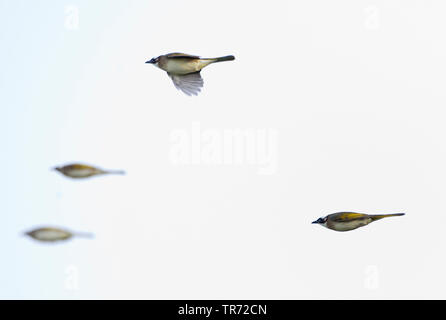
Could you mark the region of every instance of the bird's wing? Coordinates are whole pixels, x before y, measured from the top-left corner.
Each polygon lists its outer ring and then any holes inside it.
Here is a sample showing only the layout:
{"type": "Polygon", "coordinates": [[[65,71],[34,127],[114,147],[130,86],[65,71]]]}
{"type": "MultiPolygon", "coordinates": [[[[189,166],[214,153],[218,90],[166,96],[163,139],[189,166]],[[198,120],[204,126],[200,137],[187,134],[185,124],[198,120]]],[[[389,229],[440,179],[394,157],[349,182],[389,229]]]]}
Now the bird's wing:
{"type": "Polygon", "coordinates": [[[200,92],[203,85],[203,80],[199,72],[194,72],[196,73],[192,73],[184,75],[180,75],[168,73],[169,76],[172,80],[174,84],[177,89],[182,91],[187,95],[196,95],[200,92]]]}
{"type": "Polygon", "coordinates": [[[73,164],[65,166],[66,169],[81,170],[90,169],[92,170],[97,169],[89,165],[78,163],[74,163],[76,164],[73,164]]]}
{"type": "Polygon", "coordinates": [[[192,55],[181,53],[170,53],[166,55],[166,57],[171,58],[185,58],[194,59],[198,59],[201,57],[193,55],[192,55]]]}
{"type": "Polygon", "coordinates": [[[365,214],[350,212],[339,212],[339,213],[332,215],[334,216],[330,219],[333,221],[339,222],[348,221],[364,218],[362,217],[366,216],[365,214]]]}

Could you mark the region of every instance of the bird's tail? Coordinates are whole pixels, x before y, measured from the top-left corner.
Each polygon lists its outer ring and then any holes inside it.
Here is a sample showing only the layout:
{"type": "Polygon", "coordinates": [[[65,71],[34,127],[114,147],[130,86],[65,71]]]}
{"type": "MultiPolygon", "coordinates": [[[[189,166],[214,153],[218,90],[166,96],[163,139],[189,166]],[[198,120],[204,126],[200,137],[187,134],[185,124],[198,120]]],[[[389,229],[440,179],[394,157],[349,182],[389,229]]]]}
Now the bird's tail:
{"type": "Polygon", "coordinates": [[[110,174],[125,175],[125,171],[123,170],[106,170],[102,172],[105,174],[110,174]]]}
{"type": "Polygon", "coordinates": [[[85,232],[73,232],[72,234],[74,237],[87,238],[91,239],[94,238],[94,234],[93,233],[85,232]]]}
{"type": "Polygon", "coordinates": [[[374,215],[370,215],[370,218],[374,221],[384,218],[389,217],[398,216],[402,216],[406,214],[404,213],[393,213],[391,214],[374,215]]]}
{"type": "Polygon", "coordinates": [[[230,61],[235,60],[235,57],[233,55],[229,55],[227,56],[220,57],[216,58],[212,58],[206,59],[204,60],[212,60],[212,62],[217,62],[230,61]]]}

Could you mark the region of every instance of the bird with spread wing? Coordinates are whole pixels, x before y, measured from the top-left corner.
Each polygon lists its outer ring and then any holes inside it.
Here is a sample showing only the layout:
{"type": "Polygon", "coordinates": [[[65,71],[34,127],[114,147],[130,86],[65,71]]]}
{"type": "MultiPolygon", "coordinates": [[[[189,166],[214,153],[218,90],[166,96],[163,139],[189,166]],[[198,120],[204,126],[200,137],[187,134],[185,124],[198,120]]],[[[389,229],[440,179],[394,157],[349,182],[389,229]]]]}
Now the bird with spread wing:
{"type": "Polygon", "coordinates": [[[198,95],[198,94],[203,86],[203,80],[200,73],[203,68],[213,63],[225,61],[231,61],[235,59],[235,57],[231,55],[214,58],[202,58],[198,56],[181,53],[170,53],[168,54],[159,56],[148,61],[145,63],[153,64],[159,68],[167,72],[168,76],[172,79],[175,87],[187,95],[198,95]]]}

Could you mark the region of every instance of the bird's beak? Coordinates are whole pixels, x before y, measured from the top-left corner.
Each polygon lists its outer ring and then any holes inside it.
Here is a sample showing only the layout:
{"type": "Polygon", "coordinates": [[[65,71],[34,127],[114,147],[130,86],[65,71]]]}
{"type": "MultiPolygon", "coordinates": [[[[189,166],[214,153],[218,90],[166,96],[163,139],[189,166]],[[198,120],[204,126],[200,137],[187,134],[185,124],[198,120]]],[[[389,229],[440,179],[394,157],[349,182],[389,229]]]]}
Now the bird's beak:
{"type": "Polygon", "coordinates": [[[145,63],[154,64],[155,64],[155,59],[153,58],[150,60],[145,62],[145,63]]]}
{"type": "Polygon", "coordinates": [[[312,224],[318,224],[318,220],[314,221],[313,220],[312,224]]]}

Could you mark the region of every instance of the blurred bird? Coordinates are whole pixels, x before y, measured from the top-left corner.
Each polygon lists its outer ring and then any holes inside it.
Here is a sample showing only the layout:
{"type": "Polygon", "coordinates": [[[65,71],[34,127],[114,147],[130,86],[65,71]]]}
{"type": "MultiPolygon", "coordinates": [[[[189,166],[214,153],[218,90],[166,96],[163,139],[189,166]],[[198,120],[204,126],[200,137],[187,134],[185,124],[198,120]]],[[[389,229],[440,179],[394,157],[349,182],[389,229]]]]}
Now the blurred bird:
{"type": "Polygon", "coordinates": [[[86,178],[98,175],[111,174],[125,174],[125,172],[121,170],[103,170],[92,166],[81,164],[72,164],[59,167],[55,167],[54,170],[58,171],[64,175],[71,178],[77,179],[82,178],[86,178]]]}
{"type": "Polygon", "coordinates": [[[397,216],[401,216],[405,214],[403,213],[384,214],[378,215],[372,215],[350,212],[339,212],[325,216],[327,217],[316,219],[318,220],[311,222],[314,224],[319,224],[330,229],[337,231],[349,231],[367,225],[372,222],[383,218],[397,216]]]}
{"type": "Polygon", "coordinates": [[[145,62],[152,64],[165,71],[172,80],[176,88],[188,95],[197,95],[203,86],[203,79],[201,78],[200,71],[205,67],[212,63],[226,61],[231,61],[236,58],[232,55],[215,58],[201,58],[198,56],[181,53],[169,53],[150,60],[145,62]]]}
{"type": "Polygon", "coordinates": [[[25,234],[36,240],[44,242],[52,242],[68,240],[74,236],[78,237],[91,238],[93,237],[93,234],[87,233],[75,232],[75,233],[65,230],[57,228],[51,227],[41,227],[43,228],[38,228],[25,233],[25,234]]]}

